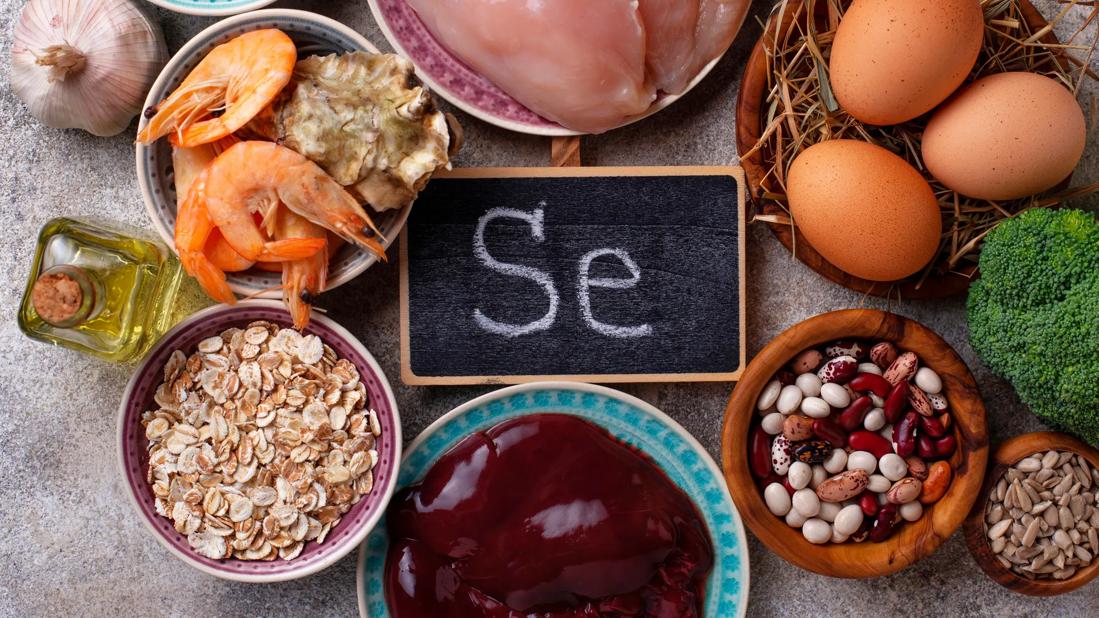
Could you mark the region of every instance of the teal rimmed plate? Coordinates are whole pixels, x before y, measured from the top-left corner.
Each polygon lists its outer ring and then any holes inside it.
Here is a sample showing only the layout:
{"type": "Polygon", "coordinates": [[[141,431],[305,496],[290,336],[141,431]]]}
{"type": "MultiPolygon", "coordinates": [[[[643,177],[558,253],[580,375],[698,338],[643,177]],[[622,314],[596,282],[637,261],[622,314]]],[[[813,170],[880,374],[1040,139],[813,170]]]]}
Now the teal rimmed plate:
{"type": "Polygon", "coordinates": [[[264,7],[273,3],[276,0],[147,0],[151,3],[166,9],[185,14],[204,16],[228,16],[264,7]]]}
{"type": "MultiPolygon", "coordinates": [[[[744,529],[719,468],[694,437],[667,415],[644,401],[609,388],[594,385],[560,382],[542,382],[508,387],[477,398],[452,410],[427,428],[406,448],[399,472],[398,489],[420,480],[440,456],[469,434],[489,428],[507,419],[537,413],[562,413],[582,417],[608,430],[612,435],[647,454],[694,501],[709,528],[715,551],[715,563],[707,584],[704,615],[709,617],[738,618],[746,615],[749,585],[749,559],[744,529]]],[[[384,518],[362,545],[357,572],[358,609],[362,618],[389,618],[383,587],[384,566],[388,542],[384,518]]]]}

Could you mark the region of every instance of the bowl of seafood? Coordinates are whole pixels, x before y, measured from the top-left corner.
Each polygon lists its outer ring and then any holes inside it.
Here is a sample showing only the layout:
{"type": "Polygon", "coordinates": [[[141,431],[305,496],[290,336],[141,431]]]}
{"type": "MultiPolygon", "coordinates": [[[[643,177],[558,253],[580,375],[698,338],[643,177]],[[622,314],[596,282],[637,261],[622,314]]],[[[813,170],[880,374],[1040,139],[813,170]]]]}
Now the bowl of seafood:
{"type": "Polygon", "coordinates": [[[286,581],[321,571],[354,550],[380,521],[395,489],[403,445],[397,405],[388,380],[372,356],[353,335],[325,316],[316,316],[305,330],[294,330],[290,313],[277,300],[251,300],[233,306],[217,305],[194,314],[167,333],[138,366],[122,398],[117,424],[118,463],[127,484],[126,494],[146,527],[163,547],[193,568],[224,579],[252,582],[286,581]]]}
{"type": "Polygon", "coordinates": [[[460,130],[452,118],[438,110],[430,94],[415,80],[413,64],[397,55],[383,54],[356,32],[329,18],[297,10],[261,10],[222,20],[197,35],[170,60],[149,93],[135,148],[138,177],[149,216],[161,237],[176,250],[187,272],[217,301],[231,304],[237,297],[282,294],[301,329],[306,325],[314,296],[349,281],[380,260],[407,220],[413,200],[435,171],[447,168],[460,143],[460,130]]]}
{"type": "Polygon", "coordinates": [[[419,76],[440,96],[475,117],[508,130],[537,135],[563,136],[605,132],[641,120],[671,105],[703,80],[727,50],[747,16],[750,0],[609,1],[569,0],[547,3],[512,1],[369,0],[371,11],[382,32],[396,51],[414,61],[419,76]]]}

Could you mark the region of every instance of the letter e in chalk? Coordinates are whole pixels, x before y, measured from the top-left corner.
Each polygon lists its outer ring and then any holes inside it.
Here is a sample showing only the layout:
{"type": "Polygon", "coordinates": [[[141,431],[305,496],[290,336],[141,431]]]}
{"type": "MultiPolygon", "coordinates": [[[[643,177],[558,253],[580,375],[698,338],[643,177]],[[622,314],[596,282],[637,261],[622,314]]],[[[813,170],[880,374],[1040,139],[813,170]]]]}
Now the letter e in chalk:
{"type": "Polygon", "coordinates": [[[598,321],[593,314],[590,296],[590,288],[595,287],[615,289],[627,289],[635,287],[641,278],[640,268],[624,249],[597,249],[584,255],[579,262],[579,300],[584,320],[590,328],[604,335],[620,338],[632,338],[652,335],[652,327],[648,324],[637,326],[618,326],[598,321]],[[604,255],[612,255],[618,258],[630,272],[630,278],[590,278],[589,273],[592,261],[604,255]]]}
{"type": "Polygon", "coordinates": [[[532,236],[536,242],[544,242],[544,208],[537,208],[532,213],[510,208],[492,208],[479,218],[474,239],[474,255],[487,267],[504,275],[530,279],[542,287],[549,300],[549,306],[545,315],[536,321],[519,325],[496,321],[483,314],[479,308],[475,308],[473,316],[476,323],[486,331],[508,337],[515,337],[549,329],[555,321],[559,303],[559,295],[551,276],[542,270],[525,266],[501,262],[493,258],[487,250],[484,237],[486,228],[491,221],[500,218],[513,218],[528,222],[530,226],[532,236]]]}

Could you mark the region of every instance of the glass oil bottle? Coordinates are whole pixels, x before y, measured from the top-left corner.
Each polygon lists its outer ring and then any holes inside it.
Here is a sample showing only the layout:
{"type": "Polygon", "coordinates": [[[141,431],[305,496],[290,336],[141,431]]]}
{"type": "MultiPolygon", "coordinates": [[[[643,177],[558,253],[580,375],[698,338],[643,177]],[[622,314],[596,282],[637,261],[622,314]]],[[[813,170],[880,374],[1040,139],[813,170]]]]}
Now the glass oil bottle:
{"type": "Polygon", "coordinates": [[[40,232],[33,265],[18,316],[19,327],[29,337],[94,355],[112,362],[128,362],[140,359],[152,344],[174,324],[173,308],[182,277],[182,268],[174,254],[161,243],[145,238],[143,232],[120,225],[80,219],[58,218],[47,223],[40,232]]]}

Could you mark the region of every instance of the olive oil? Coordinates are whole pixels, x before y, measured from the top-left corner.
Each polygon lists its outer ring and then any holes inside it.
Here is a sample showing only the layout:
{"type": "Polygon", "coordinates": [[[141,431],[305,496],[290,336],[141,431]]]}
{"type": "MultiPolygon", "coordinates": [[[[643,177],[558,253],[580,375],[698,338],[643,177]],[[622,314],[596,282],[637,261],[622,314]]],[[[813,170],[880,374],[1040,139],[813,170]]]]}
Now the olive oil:
{"type": "Polygon", "coordinates": [[[127,362],[139,359],[174,322],[173,310],[182,277],[181,265],[172,252],[161,243],[145,238],[141,231],[119,225],[59,217],[46,224],[40,234],[32,268],[18,318],[21,330],[32,338],[91,354],[113,362],[127,362]]]}

